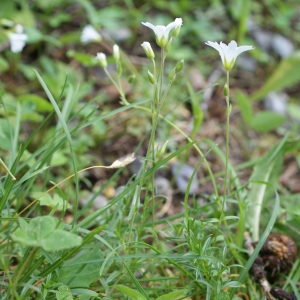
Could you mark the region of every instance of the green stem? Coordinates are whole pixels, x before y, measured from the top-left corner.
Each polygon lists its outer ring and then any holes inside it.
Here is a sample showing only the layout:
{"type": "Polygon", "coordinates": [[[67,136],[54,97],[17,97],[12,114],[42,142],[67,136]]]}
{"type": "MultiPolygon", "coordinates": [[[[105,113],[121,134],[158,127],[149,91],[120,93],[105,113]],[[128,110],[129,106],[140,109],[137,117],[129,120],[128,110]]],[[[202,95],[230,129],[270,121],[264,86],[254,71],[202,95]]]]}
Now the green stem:
{"type": "MultiPolygon", "coordinates": [[[[216,198],[220,197],[219,196],[217,185],[213,174],[209,164],[205,157],[205,156],[198,146],[195,144],[192,146],[196,149],[200,156],[203,160],[207,168],[211,181],[213,185],[214,191],[216,198]]],[[[159,117],[175,129],[181,134],[190,142],[194,141],[184,132],[177,126],[168,119],[163,116],[164,115],[159,115],[159,117]]],[[[151,112],[149,108],[144,107],[140,106],[135,106],[135,108],[149,112],[151,112]]]]}
{"type": "Polygon", "coordinates": [[[5,165],[4,161],[0,158],[0,164],[2,164],[2,165],[10,176],[11,176],[12,180],[16,180],[16,179],[12,173],[10,172],[9,168],[5,165]]]}
{"type": "Polygon", "coordinates": [[[112,82],[117,89],[121,97],[121,99],[124,105],[129,105],[129,103],[126,98],[122,88],[121,84],[119,85],[112,77],[106,68],[104,68],[104,70],[106,74],[112,82]]]}
{"type": "Polygon", "coordinates": [[[229,148],[229,125],[230,111],[229,92],[229,73],[227,70],[227,82],[226,82],[228,89],[228,94],[226,97],[226,152],[225,171],[224,186],[224,190],[223,209],[224,209],[226,199],[227,191],[228,170],[228,166],[229,148]]]}
{"type": "Polygon", "coordinates": [[[12,279],[12,290],[15,291],[19,280],[21,276],[28,268],[34,257],[36,253],[39,249],[38,247],[35,247],[31,249],[24,259],[24,261],[20,263],[19,267],[14,275],[12,279]]]}
{"type": "Polygon", "coordinates": [[[226,203],[226,199],[228,186],[228,171],[229,143],[229,122],[230,118],[231,106],[229,100],[230,91],[229,86],[229,71],[227,71],[227,78],[226,83],[227,87],[226,98],[226,145],[225,164],[224,184],[223,200],[222,203],[220,220],[219,221],[219,228],[224,218],[224,212],[226,203]]]}
{"type": "Polygon", "coordinates": [[[164,54],[164,48],[161,48],[161,63],[160,78],[159,96],[159,101],[163,100],[162,99],[162,94],[163,82],[163,78],[164,62],[165,59],[164,54]]]}

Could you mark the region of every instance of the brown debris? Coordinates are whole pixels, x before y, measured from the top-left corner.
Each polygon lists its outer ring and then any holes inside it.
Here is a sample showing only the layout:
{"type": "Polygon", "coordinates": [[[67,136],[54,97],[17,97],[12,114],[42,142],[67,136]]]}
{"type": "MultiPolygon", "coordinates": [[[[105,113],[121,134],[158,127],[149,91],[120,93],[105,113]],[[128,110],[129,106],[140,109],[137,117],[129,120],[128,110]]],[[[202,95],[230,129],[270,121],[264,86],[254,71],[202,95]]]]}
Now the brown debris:
{"type": "Polygon", "coordinates": [[[276,299],[283,300],[297,300],[296,296],[292,293],[286,292],[279,287],[274,287],[271,289],[271,293],[276,299]]]}
{"type": "MultiPolygon", "coordinates": [[[[266,277],[268,271],[271,272],[271,277],[280,272],[286,272],[292,267],[297,255],[297,247],[293,239],[288,236],[276,233],[269,235],[258,256],[255,260],[250,270],[250,271],[253,276],[254,281],[258,283],[266,297],[267,300],[293,300],[297,299],[293,293],[285,292],[279,287],[271,287],[266,277]]],[[[253,253],[255,244],[251,241],[251,237],[247,231],[245,234],[245,247],[248,251],[250,256],[253,253]]]]}
{"type": "Polygon", "coordinates": [[[274,233],[275,234],[270,234],[260,252],[260,256],[262,257],[264,263],[265,269],[271,273],[271,277],[281,272],[288,272],[291,268],[297,256],[297,247],[293,239],[290,237],[282,234],[274,233]]]}

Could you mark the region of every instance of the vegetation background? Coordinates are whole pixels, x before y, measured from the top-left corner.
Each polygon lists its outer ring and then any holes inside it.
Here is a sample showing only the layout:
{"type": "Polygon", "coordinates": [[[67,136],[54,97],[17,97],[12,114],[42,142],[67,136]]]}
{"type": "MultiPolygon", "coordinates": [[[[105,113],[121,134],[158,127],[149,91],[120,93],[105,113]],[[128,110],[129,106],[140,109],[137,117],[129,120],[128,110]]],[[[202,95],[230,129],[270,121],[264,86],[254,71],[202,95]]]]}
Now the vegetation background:
{"type": "MultiPolygon", "coordinates": [[[[300,2],[291,0],[182,1],[23,0],[0,0],[0,88],[0,155],[1,267],[0,292],[3,299],[264,299],[259,287],[247,273],[270,231],[289,235],[300,247],[300,152],[300,102],[300,2]],[[145,188],[139,198],[138,189],[141,178],[141,166],[145,160],[152,123],[151,108],[153,89],[146,72],[153,68],[140,45],[145,41],[150,42],[159,62],[160,50],[150,29],[142,26],[141,22],[166,25],[180,17],[183,25],[167,56],[164,73],[167,77],[178,61],[184,59],[184,68],[177,76],[164,103],[156,132],[155,145],[157,160],[145,174],[145,188]],[[223,94],[225,75],[218,52],[205,45],[206,41],[222,41],[226,44],[235,39],[239,45],[253,45],[255,50],[241,54],[230,74],[230,100],[233,106],[230,121],[230,142],[229,146],[230,182],[225,211],[220,211],[224,178],[226,105],[223,94]],[[11,53],[8,35],[11,30],[7,20],[22,25],[28,37],[25,48],[19,53],[11,53]],[[244,246],[244,232],[258,225],[260,232],[256,250],[250,258],[244,246]],[[98,52],[106,53],[109,73],[116,81],[130,105],[121,105],[119,91],[94,58],[98,52]],[[81,37],[83,28],[90,23],[101,35],[101,40],[82,44],[81,37]],[[133,152],[138,157],[132,164],[118,169],[102,168],[133,152]],[[117,69],[113,56],[113,44],[120,46],[122,70],[117,69]],[[258,198],[262,201],[261,210],[252,212],[258,198]],[[146,193],[155,188],[155,194],[146,193]]],[[[299,296],[299,254],[289,270],[274,265],[276,277],[269,275],[271,283],[299,296]]]]}

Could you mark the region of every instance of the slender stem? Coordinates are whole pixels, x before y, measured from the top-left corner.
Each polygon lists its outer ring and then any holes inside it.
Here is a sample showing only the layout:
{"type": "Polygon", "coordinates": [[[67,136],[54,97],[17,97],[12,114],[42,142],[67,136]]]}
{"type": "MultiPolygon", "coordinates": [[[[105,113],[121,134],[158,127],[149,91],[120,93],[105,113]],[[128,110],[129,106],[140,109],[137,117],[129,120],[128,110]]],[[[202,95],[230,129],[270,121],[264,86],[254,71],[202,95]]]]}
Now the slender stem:
{"type": "Polygon", "coordinates": [[[163,78],[164,62],[165,59],[164,54],[164,48],[161,48],[161,63],[160,78],[159,96],[159,103],[162,99],[162,95],[163,83],[163,78]]]}
{"type": "Polygon", "coordinates": [[[228,167],[229,147],[229,123],[231,107],[229,100],[229,95],[230,91],[229,86],[229,71],[227,71],[227,78],[226,83],[227,87],[226,104],[226,146],[225,165],[224,185],[224,190],[223,197],[221,214],[220,223],[223,221],[225,207],[226,203],[226,199],[228,186],[228,167]]]}
{"type": "Polygon", "coordinates": [[[121,97],[121,99],[124,105],[129,105],[129,103],[126,98],[122,88],[121,84],[119,85],[112,77],[106,68],[104,68],[104,70],[106,74],[112,82],[117,89],[121,97]]]}
{"type": "Polygon", "coordinates": [[[12,173],[10,172],[9,168],[5,165],[4,161],[0,158],[0,164],[2,164],[2,165],[10,176],[11,176],[12,180],[16,180],[16,179],[12,173]]]}
{"type": "Polygon", "coordinates": [[[33,247],[28,254],[25,259],[22,263],[19,269],[17,270],[12,279],[13,283],[12,288],[12,290],[15,290],[17,286],[19,280],[21,276],[28,268],[34,257],[36,253],[39,249],[38,247],[33,247]]]}
{"type": "MultiPolygon", "coordinates": [[[[214,175],[213,174],[209,164],[200,148],[195,144],[193,146],[197,151],[203,160],[207,168],[209,175],[210,178],[213,185],[214,191],[216,198],[220,197],[219,196],[218,190],[214,175]]],[[[194,141],[183,131],[171,121],[167,118],[166,119],[163,115],[159,115],[159,117],[175,129],[181,134],[190,142],[194,141]]],[[[149,112],[150,112],[150,109],[142,106],[135,106],[135,108],[149,112]]]]}

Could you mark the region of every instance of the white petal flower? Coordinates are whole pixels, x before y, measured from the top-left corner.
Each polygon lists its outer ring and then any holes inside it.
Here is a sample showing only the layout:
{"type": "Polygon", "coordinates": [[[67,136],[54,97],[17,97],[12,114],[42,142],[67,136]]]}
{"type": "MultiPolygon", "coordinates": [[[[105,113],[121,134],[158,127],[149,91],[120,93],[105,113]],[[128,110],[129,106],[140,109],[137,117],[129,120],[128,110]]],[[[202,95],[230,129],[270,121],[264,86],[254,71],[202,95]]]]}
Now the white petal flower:
{"type": "Polygon", "coordinates": [[[174,22],[176,25],[174,28],[173,33],[172,31],[172,36],[174,37],[178,36],[180,29],[182,25],[182,18],[176,18],[174,22]]]}
{"type": "Polygon", "coordinates": [[[148,42],[142,42],[144,43],[140,45],[143,47],[143,48],[148,58],[151,59],[151,60],[155,58],[155,55],[153,51],[150,43],[148,42]]]}
{"type": "Polygon", "coordinates": [[[15,33],[9,33],[10,47],[10,48],[13,53],[17,53],[22,51],[26,43],[27,38],[28,38],[26,34],[23,33],[23,26],[19,24],[18,23],[15,27],[15,33]]]}
{"type": "Polygon", "coordinates": [[[148,27],[152,29],[154,32],[156,36],[156,41],[159,46],[164,48],[167,44],[169,39],[169,32],[174,28],[182,25],[182,20],[181,18],[177,18],[174,22],[172,22],[166,26],[160,25],[158,25],[156,26],[148,22],[142,22],[143,25],[148,27]]]}
{"type": "Polygon", "coordinates": [[[105,69],[107,66],[106,55],[103,53],[97,53],[96,59],[98,60],[101,66],[105,69]]]}
{"type": "Polygon", "coordinates": [[[120,57],[120,53],[119,46],[115,44],[113,47],[113,55],[116,62],[119,61],[120,57]]]}
{"type": "Polygon", "coordinates": [[[243,46],[237,47],[237,43],[233,40],[227,45],[221,42],[218,44],[217,42],[213,42],[209,41],[204,44],[206,44],[216,49],[219,53],[221,57],[225,70],[228,71],[232,68],[238,55],[245,51],[251,50],[255,48],[251,46],[243,46]]]}
{"type": "Polygon", "coordinates": [[[84,44],[86,44],[90,42],[94,42],[101,41],[102,37],[101,36],[92,25],[86,25],[83,29],[81,34],[80,41],[84,44]]]}

